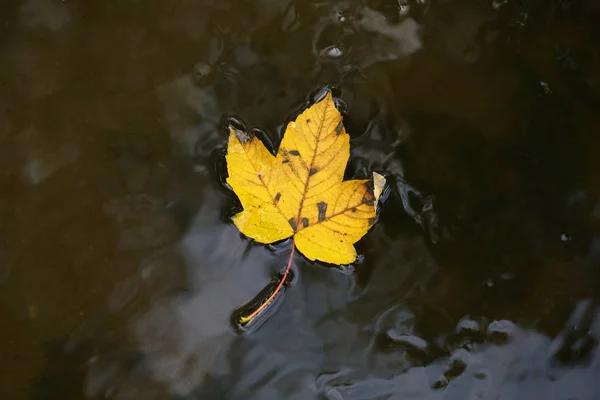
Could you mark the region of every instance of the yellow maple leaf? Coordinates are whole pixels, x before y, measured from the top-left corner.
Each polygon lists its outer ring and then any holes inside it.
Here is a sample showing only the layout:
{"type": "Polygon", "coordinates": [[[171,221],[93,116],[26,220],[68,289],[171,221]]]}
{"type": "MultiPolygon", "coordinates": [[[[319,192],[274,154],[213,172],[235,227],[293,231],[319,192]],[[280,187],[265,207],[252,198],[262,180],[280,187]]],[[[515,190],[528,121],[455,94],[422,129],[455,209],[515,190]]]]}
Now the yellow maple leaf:
{"type": "Polygon", "coordinates": [[[309,259],[335,264],[346,264],[354,262],[357,255],[353,244],[366,234],[375,221],[377,202],[385,181],[381,175],[374,173],[372,179],[343,181],[343,177],[349,157],[349,137],[344,128],[341,115],[334,104],[332,96],[329,91],[325,98],[309,107],[287,126],[276,157],[270,153],[259,139],[234,129],[230,131],[226,161],[229,175],[227,181],[240,200],[243,210],[233,217],[233,222],[243,234],[261,243],[271,243],[293,236],[295,247],[309,259]]]}

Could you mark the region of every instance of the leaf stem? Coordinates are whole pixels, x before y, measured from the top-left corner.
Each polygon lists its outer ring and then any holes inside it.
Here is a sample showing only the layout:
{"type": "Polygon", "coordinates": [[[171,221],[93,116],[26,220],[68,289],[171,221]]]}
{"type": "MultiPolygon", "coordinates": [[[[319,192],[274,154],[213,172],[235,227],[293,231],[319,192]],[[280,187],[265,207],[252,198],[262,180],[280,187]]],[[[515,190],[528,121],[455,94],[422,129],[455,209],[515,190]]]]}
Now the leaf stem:
{"type": "Polygon", "coordinates": [[[265,307],[269,305],[278,294],[285,283],[289,273],[292,263],[293,257],[295,250],[295,243],[292,238],[292,247],[290,253],[289,260],[282,278],[276,288],[266,301],[263,302],[260,307],[255,310],[252,314],[246,317],[247,320],[251,320],[263,311],[265,307]]]}

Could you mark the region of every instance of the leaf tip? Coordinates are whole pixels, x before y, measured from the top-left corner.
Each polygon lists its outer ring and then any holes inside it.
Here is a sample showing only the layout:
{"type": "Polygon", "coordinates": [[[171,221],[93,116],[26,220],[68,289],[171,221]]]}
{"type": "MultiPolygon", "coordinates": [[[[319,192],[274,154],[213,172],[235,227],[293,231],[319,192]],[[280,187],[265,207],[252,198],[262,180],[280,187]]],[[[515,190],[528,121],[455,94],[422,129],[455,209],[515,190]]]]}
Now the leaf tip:
{"type": "Polygon", "coordinates": [[[233,134],[238,140],[241,144],[249,143],[252,139],[252,135],[240,129],[234,127],[230,127],[230,135],[233,134]]]}
{"type": "Polygon", "coordinates": [[[378,172],[373,172],[373,180],[374,192],[375,202],[374,207],[377,208],[377,205],[380,197],[385,185],[386,181],[385,177],[383,175],[376,173],[378,172]]]}

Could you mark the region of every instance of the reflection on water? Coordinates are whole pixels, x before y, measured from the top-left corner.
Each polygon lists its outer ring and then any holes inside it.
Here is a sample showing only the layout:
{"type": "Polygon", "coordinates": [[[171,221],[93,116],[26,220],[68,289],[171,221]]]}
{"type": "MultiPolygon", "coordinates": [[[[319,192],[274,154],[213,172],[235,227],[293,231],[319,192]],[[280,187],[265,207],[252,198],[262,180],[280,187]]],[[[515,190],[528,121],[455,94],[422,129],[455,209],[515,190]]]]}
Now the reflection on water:
{"type": "Polygon", "coordinates": [[[0,336],[0,398],[5,399],[357,399],[600,399],[600,312],[597,295],[600,256],[598,148],[600,60],[595,46],[600,8],[596,1],[431,0],[305,1],[298,0],[129,2],[109,3],[44,0],[10,1],[2,3],[0,86],[0,277],[3,326],[0,336]],[[240,334],[232,328],[231,314],[254,297],[287,262],[290,242],[261,246],[244,239],[228,219],[239,205],[224,183],[224,124],[242,121],[269,144],[278,144],[283,128],[325,85],[332,85],[353,143],[348,177],[373,169],[386,174],[390,185],[376,225],[357,245],[360,261],[346,268],[329,268],[294,256],[294,278],[281,301],[259,328],[240,334]]]}

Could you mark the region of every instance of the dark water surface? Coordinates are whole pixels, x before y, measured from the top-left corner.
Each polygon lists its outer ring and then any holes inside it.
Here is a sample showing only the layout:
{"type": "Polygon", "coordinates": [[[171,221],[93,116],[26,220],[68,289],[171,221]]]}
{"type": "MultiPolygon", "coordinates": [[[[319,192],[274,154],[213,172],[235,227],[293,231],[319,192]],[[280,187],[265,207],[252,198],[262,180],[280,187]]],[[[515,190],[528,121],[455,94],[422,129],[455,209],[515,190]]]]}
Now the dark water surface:
{"type": "Polygon", "coordinates": [[[139,1],[4,0],[0,6],[0,313],[0,399],[245,399],[342,399],[353,400],[398,399],[600,399],[600,157],[600,3],[594,0],[372,0],[366,1],[267,0],[139,1]],[[224,117],[231,115],[264,130],[263,139],[277,145],[284,125],[322,85],[331,85],[345,111],[345,124],[353,139],[349,177],[364,167],[386,173],[392,185],[376,226],[357,245],[362,262],[341,269],[310,262],[296,254],[293,281],[278,306],[255,331],[237,335],[230,322],[231,313],[258,293],[287,261],[290,243],[261,246],[244,239],[228,219],[236,209],[235,197],[223,184],[224,117]]]}

